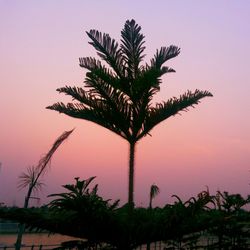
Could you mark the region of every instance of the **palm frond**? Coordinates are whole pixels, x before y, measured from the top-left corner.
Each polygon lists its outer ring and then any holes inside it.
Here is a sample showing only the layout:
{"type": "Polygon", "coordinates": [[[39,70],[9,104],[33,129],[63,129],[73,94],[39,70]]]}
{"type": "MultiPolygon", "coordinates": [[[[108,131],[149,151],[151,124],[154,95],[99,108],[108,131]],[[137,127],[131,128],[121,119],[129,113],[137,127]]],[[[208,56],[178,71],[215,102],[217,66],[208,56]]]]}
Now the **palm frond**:
{"type": "Polygon", "coordinates": [[[132,110],[132,108],[127,95],[120,91],[104,83],[102,84],[92,79],[89,78],[85,80],[88,81],[88,84],[94,87],[95,85],[96,92],[94,93],[85,91],[81,88],[77,87],[72,87],[66,86],[62,88],[57,89],[60,93],[64,93],[71,96],[75,99],[81,103],[70,103],[66,105],[62,103],[57,103],[46,108],[56,110],[60,112],[76,118],[80,118],[94,122],[99,119],[99,125],[103,126],[103,123],[107,123],[105,127],[108,128],[113,127],[113,131],[115,130],[118,134],[122,133],[127,139],[130,135],[129,132],[129,128],[132,110]],[[104,121],[106,114],[110,119],[106,122],[104,121]],[[113,121],[113,125],[109,125],[112,123],[113,121]]]}
{"type": "Polygon", "coordinates": [[[144,136],[155,126],[166,119],[177,114],[181,111],[187,111],[189,106],[190,107],[194,107],[194,105],[199,103],[199,100],[205,97],[209,97],[213,96],[210,92],[206,91],[195,90],[195,92],[187,91],[186,93],[182,95],[178,98],[175,97],[170,99],[166,102],[156,104],[156,106],[150,109],[148,113],[148,117],[146,117],[144,125],[144,131],[138,136],[138,140],[144,136]]]}
{"type": "Polygon", "coordinates": [[[74,184],[67,184],[62,186],[69,191],[74,192],[76,191],[76,188],[74,184]]]}
{"type": "Polygon", "coordinates": [[[106,107],[110,114],[116,114],[112,116],[114,124],[115,124],[120,127],[122,131],[126,134],[127,137],[129,137],[129,128],[131,120],[132,112],[132,103],[129,97],[121,91],[112,87],[104,82],[100,82],[96,79],[86,78],[86,83],[87,81],[89,86],[95,86],[95,91],[91,91],[91,95],[92,94],[100,98],[103,102],[99,103],[98,107],[102,106],[106,107]]]}
{"type": "Polygon", "coordinates": [[[114,201],[114,203],[109,206],[110,211],[111,210],[114,210],[118,208],[120,202],[119,198],[118,200],[114,201]]]}
{"type": "Polygon", "coordinates": [[[161,49],[156,51],[156,53],[153,59],[151,59],[151,65],[152,67],[161,68],[161,67],[166,61],[179,55],[181,49],[176,46],[172,45],[168,47],[161,47],[161,49]]]}
{"type": "Polygon", "coordinates": [[[85,83],[85,87],[88,88],[88,92],[91,94],[98,96],[100,98],[108,99],[112,96],[108,95],[112,92],[123,96],[126,100],[129,100],[130,96],[130,89],[127,85],[126,83],[124,86],[123,80],[113,77],[107,74],[103,71],[94,71],[90,72],[87,72],[86,77],[84,83],[85,83]]]}
{"type": "Polygon", "coordinates": [[[136,101],[141,98],[144,94],[149,92],[150,91],[152,96],[160,90],[160,86],[161,80],[160,78],[164,73],[171,72],[171,69],[164,67],[164,69],[158,69],[154,67],[150,67],[146,66],[148,67],[143,67],[140,73],[136,79],[134,81],[133,86],[131,86],[132,92],[131,90],[132,94],[133,101],[136,101]],[[167,70],[169,69],[170,71],[167,70]]]}
{"type": "Polygon", "coordinates": [[[106,72],[108,72],[108,74],[112,74],[109,69],[108,69],[103,65],[102,65],[101,61],[96,59],[97,58],[89,57],[82,57],[80,58],[79,59],[79,63],[80,67],[82,67],[89,70],[90,71],[96,70],[100,70],[106,72]]]}
{"type": "Polygon", "coordinates": [[[33,167],[28,167],[26,171],[28,172],[24,172],[19,175],[18,188],[20,190],[24,188],[28,188],[32,187],[35,192],[41,191],[41,190],[44,185],[43,181],[37,180],[37,174],[38,174],[37,170],[35,166],[31,166],[33,167]]]}
{"type": "Polygon", "coordinates": [[[47,167],[51,160],[53,155],[59,147],[70,135],[74,130],[73,128],[72,130],[63,132],[56,140],[53,144],[49,151],[40,159],[37,166],[36,165],[37,173],[36,180],[34,181],[38,180],[39,177],[45,173],[46,173],[47,167]]]}
{"type": "Polygon", "coordinates": [[[34,183],[35,177],[36,179],[35,167],[33,166],[27,168],[27,172],[24,172],[19,175],[18,189],[20,189],[20,190],[27,187],[31,184],[34,183]]]}
{"type": "MultiPolygon", "coordinates": [[[[99,101],[101,101],[101,98],[98,99],[97,97],[90,93],[79,87],[74,87],[66,86],[64,87],[59,88],[56,90],[60,93],[63,93],[72,97],[74,101],[75,100],[76,100],[83,104],[83,106],[91,108],[96,108],[96,105],[97,107],[99,101]]],[[[48,106],[47,108],[49,108],[48,106]]]]}
{"type": "Polygon", "coordinates": [[[144,45],[143,47],[144,41],[144,35],[140,33],[141,29],[141,27],[132,19],[131,21],[127,20],[124,26],[124,28],[121,32],[122,39],[121,40],[122,44],[121,45],[121,49],[124,55],[126,63],[128,75],[131,77],[129,78],[135,79],[139,71],[139,65],[145,55],[143,53],[145,49],[144,45]]]}
{"type": "Polygon", "coordinates": [[[159,194],[160,190],[158,186],[154,184],[152,184],[150,188],[149,199],[149,208],[152,209],[152,202],[155,197],[159,194]]]}
{"type": "Polygon", "coordinates": [[[85,180],[84,181],[83,189],[86,190],[91,183],[96,177],[97,176],[92,176],[94,177],[91,177],[85,180]]]}
{"type": "Polygon", "coordinates": [[[118,127],[116,114],[113,113],[112,110],[108,109],[106,105],[102,102],[99,102],[98,107],[97,105],[95,109],[91,109],[80,103],[69,103],[66,105],[60,102],[56,103],[51,106],[47,107],[49,109],[54,110],[72,117],[87,120],[95,123],[110,130],[125,139],[127,139],[128,134],[127,131],[123,131],[119,126],[118,127]]]}
{"type": "Polygon", "coordinates": [[[57,149],[68,137],[73,131],[74,130],[69,130],[71,131],[66,131],[60,136],[57,139],[54,143],[51,148],[46,155],[41,158],[36,166],[29,167],[27,168],[27,172],[22,173],[19,177],[19,181],[18,186],[19,189],[28,188],[27,195],[25,199],[24,207],[27,208],[28,206],[29,200],[33,191],[37,192],[41,190],[44,184],[44,183],[40,181],[40,177],[45,174],[48,168],[51,159],[53,155],[57,149]]]}
{"type": "MultiPolygon", "coordinates": [[[[131,114],[131,105],[128,99],[128,96],[122,92],[104,83],[102,84],[98,83],[93,79],[88,79],[88,84],[95,87],[96,90],[95,93],[85,91],[81,88],[77,87],[71,87],[67,86],[57,89],[60,93],[64,93],[71,96],[76,100],[80,102],[78,105],[77,103],[71,104],[66,105],[70,110],[72,105],[78,109],[84,110],[94,110],[98,113],[108,112],[110,115],[117,114],[112,116],[116,125],[120,124],[119,125],[124,133],[128,135],[129,126],[131,114]]],[[[49,109],[56,110],[61,112],[63,106],[65,110],[65,105],[57,103],[57,104],[47,107],[49,109]],[[56,106],[59,109],[55,109],[56,106]]],[[[70,113],[63,112],[68,115],[71,116],[70,113]]],[[[80,116],[76,118],[81,118],[80,116]]]]}
{"type": "Polygon", "coordinates": [[[120,78],[124,77],[123,57],[121,52],[118,48],[118,43],[107,34],[103,34],[100,32],[96,30],[91,30],[88,32],[86,32],[89,37],[92,41],[88,43],[90,44],[97,50],[97,54],[110,65],[115,72],[120,78]]]}
{"type": "Polygon", "coordinates": [[[150,196],[151,198],[155,198],[160,192],[160,190],[158,186],[154,184],[152,186],[151,184],[150,192],[150,196]]]}
{"type": "Polygon", "coordinates": [[[90,195],[97,195],[98,189],[98,184],[96,184],[93,188],[91,192],[90,191],[90,195]]]}
{"type": "MultiPolygon", "coordinates": [[[[89,70],[94,77],[101,80],[103,82],[110,85],[114,88],[123,90],[124,91],[123,87],[125,87],[120,83],[122,82],[120,78],[113,74],[113,72],[109,69],[103,65],[102,65],[101,61],[91,57],[84,57],[79,59],[80,63],[80,66],[89,70]]],[[[87,82],[84,83],[86,83],[86,87],[89,87],[94,90],[94,89],[92,86],[88,86],[87,82]]]]}
{"type": "Polygon", "coordinates": [[[184,204],[180,197],[176,195],[172,195],[171,197],[175,198],[179,201],[178,202],[174,202],[176,203],[184,205],[184,204]]]}
{"type": "Polygon", "coordinates": [[[108,105],[112,108],[114,112],[121,112],[127,119],[129,115],[130,117],[130,113],[128,113],[131,107],[131,101],[129,96],[125,93],[119,89],[113,87],[109,84],[105,82],[101,81],[97,78],[91,73],[89,73],[88,75],[87,73],[87,77],[85,80],[86,86],[91,88],[90,94],[103,100],[108,105]]]}

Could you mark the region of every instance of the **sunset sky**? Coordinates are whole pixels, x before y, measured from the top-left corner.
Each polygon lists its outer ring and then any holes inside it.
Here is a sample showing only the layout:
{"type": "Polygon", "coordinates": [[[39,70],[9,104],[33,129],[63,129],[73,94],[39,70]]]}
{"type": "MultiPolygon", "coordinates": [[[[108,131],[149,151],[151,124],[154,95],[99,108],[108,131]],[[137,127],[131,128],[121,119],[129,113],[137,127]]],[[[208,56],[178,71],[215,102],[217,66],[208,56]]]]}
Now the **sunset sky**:
{"type": "Polygon", "coordinates": [[[151,136],[142,139],[137,146],[135,173],[135,200],[137,205],[148,206],[150,185],[156,183],[161,191],[153,205],[162,205],[173,200],[170,195],[176,194],[185,199],[197,194],[208,186],[212,194],[217,190],[246,195],[250,193],[250,27],[250,1],[213,0],[207,1],[171,1],[165,0],[151,1],[139,0],[75,1],[57,0],[30,1],[0,0],[0,105],[1,109],[0,150],[0,201],[10,205],[22,206],[25,190],[17,190],[18,176],[29,166],[37,164],[41,156],[47,152],[54,141],[63,131],[75,128],[73,133],[54,155],[50,170],[44,179],[45,186],[42,193],[37,194],[41,199],[40,205],[48,202],[47,195],[62,191],[61,185],[74,182],[74,177],[86,178],[97,175],[96,181],[99,185],[99,193],[107,199],[121,199],[122,205],[127,199],[128,163],[128,143],[109,131],[92,123],[83,120],[75,119],[44,108],[58,101],[71,102],[70,98],[56,92],[56,88],[66,85],[82,86],[86,71],[79,67],[78,57],[96,56],[94,49],[88,44],[89,40],[85,32],[94,29],[108,33],[118,41],[125,21],[133,18],[141,26],[146,42],[146,54],[145,61],[149,61],[157,49],[163,46],[176,45],[181,48],[181,55],[165,64],[175,69],[176,73],[164,76],[160,92],[154,100],[160,102],[174,96],[178,96],[188,90],[209,90],[215,97],[202,99],[201,103],[193,109],[171,118],[162,123],[152,131],[151,136]]]}

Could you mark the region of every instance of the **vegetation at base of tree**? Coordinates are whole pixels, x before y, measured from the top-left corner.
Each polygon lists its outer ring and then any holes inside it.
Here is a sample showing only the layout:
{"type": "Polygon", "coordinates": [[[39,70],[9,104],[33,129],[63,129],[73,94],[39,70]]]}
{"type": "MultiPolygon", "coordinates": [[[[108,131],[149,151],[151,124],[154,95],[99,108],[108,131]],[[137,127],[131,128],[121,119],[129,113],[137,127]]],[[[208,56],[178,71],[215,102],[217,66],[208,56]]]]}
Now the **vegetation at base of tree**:
{"type": "Polygon", "coordinates": [[[85,180],[76,179],[74,184],[63,185],[67,192],[49,195],[54,198],[48,205],[38,208],[0,208],[0,218],[10,219],[26,224],[29,229],[44,230],[54,233],[58,233],[81,238],[87,242],[80,241],[64,243],[64,247],[68,244],[78,245],[79,249],[86,249],[83,247],[100,245],[105,249],[125,249],[129,250],[144,244],[160,241],[164,241],[171,247],[177,247],[174,249],[184,249],[188,247],[191,249],[200,244],[207,245],[201,239],[206,239],[213,238],[214,241],[210,249],[247,249],[247,244],[250,244],[249,240],[250,236],[250,211],[244,210],[244,206],[250,203],[250,196],[244,198],[239,194],[230,194],[227,192],[217,192],[216,195],[211,195],[208,190],[202,192],[186,201],[182,201],[176,194],[174,204],[167,204],[163,207],[148,208],[136,207],[133,210],[127,203],[123,206],[119,206],[119,201],[106,200],[98,195],[98,185],[92,185],[95,176],[85,180]]]}

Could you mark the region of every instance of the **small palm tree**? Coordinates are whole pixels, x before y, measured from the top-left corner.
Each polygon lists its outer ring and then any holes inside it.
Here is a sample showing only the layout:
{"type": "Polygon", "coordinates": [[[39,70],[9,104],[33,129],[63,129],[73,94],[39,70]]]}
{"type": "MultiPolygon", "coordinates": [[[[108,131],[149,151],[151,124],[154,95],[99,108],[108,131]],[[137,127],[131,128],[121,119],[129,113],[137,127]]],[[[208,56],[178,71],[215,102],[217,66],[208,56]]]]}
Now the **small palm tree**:
{"type": "Polygon", "coordinates": [[[68,192],[62,193],[49,195],[48,197],[58,197],[50,202],[49,207],[58,211],[63,210],[70,211],[70,210],[88,213],[94,212],[95,215],[98,209],[102,208],[110,211],[116,209],[119,204],[119,200],[117,200],[111,204],[109,200],[103,200],[103,198],[97,194],[98,190],[98,184],[94,185],[94,187],[90,188],[90,185],[96,177],[91,177],[85,180],[81,180],[77,177],[75,179],[76,183],[72,184],[62,185],[68,192]]]}
{"type": "Polygon", "coordinates": [[[61,134],[56,140],[49,151],[48,151],[46,155],[41,158],[36,166],[28,167],[27,169],[27,173],[22,173],[19,177],[19,183],[18,188],[21,189],[29,187],[28,188],[27,195],[26,195],[24,204],[24,208],[27,208],[29,204],[29,201],[33,191],[38,191],[42,188],[43,184],[40,180],[40,179],[48,170],[48,168],[53,155],[59,147],[70,135],[73,131],[74,130],[69,130],[71,131],[66,131],[61,134]]]}
{"type": "Polygon", "coordinates": [[[72,117],[91,121],[115,133],[128,141],[130,147],[129,152],[129,169],[128,202],[131,206],[134,201],[134,163],[136,143],[145,136],[157,125],[166,119],[177,114],[181,111],[187,111],[187,108],[199,103],[199,100],[205,97],[212,96],[211,92],[196,90],[194,92],[188,91],[178,98],[174,97],[164,102],[153,105],[152,101],[153,97],[160,89],[161,77],[167,73],[175,72],[171,67],[163,66],[166,61],[177,56],[180,52],[179,48],[172,45],[168,47],[161,47],[150,61],[150,63],[142,64],[143,59],[145,55],[144,36],[141,32],[141,27],[133,20],[127,20],[121,34],[121,43],[120,45],[106,33],[102,33],[96,30],[90,30],[87,34],[91,41],[89,42],[96,50],[98,55],[106,64],[96,58],[90,57],[79,58],[80,66],[88,70],[86,74],[85,83],[86,90],[80,87],[73,87],[67,86],[57,89],[58,93],[63,93],[72,97],[76,102],[66,104],[59,102],[47,107],[49,109],[54,110],[72,117]]]}
{"type": "MultiPolygon", "coordinates": [[[[53,155],[61,144],[68,138],[73,131],[74,130],[69,130],[71,131],[66,131],[62,133],[62,135],[58,137],[46,155],[41,158],[36,166],[29,167],[27,168],[27,172],[22,173],[19,177],[19,186],[18,184],[19,189],[28,188],[26,196],[24,202],[24,208],[28,208],[30,199],[32,198],[31,196],[34,191],[38,191],[42,189],[43,184],[40,179],[47,171],[51,161],[53,155]]],[[[22,236],[25,228],[25,224],[19,224],[19,228],[16,242],[15,249],[18,250],[21,248],[22,236]]]]}
{"type": "Polygon", "coordinates": [[[158,186],[154,184],[152,186],[151,184],[150,191],[149,199],[150,197],[149,202],[149,208],[152,209],[152,202],[155,197],[160,193],[160,190],[158,186]]]}

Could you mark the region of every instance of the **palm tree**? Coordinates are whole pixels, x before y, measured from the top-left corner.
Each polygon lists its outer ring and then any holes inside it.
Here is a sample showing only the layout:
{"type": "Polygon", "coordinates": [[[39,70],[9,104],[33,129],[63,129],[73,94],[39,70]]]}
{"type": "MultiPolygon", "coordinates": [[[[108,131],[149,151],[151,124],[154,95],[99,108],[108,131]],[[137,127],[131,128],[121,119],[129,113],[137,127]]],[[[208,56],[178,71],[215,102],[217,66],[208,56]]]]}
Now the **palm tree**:
{"type": "Polygon", "coordinates": [[[42,188],[43,184],[40,180],[40,179],[48,170],[52,157],[61,144],[68,138],[73,131],[74,130],[69,130],[71,131],[66,131],[61,134],[56,140],[49,151],[41,158],[36,166],[28,167],[27,169],[27,173],[22,173],[19,177],[19,182],[18,187],[19,189],[28,188],[27,194],[25,198],[24,204],[24,208],[27,208],[33,191],[38,191],[42,188]]]}
{"type": "Polygon", "coordinates": [[[152,184],[150,188],[150,192],[149,197],[150,198],[149,201],[149,208],[152,209],[152,202],[155,197],[160,193],[160,189],[159,188],[156,184],[152,184]]]}
{"type": "Polygon", "coordinates": [[[156,53],[149,63],[142,65],[142,62],[145,55],[144,36],[141,32],[141,27],[133,20],[127,20],[121,34],[121,43],[120,45],[106,33],[102,33],[96,30],[90,30],[87,34],[91,41],[89,43],[96,49],[97,53],[101,60],[91,57],[84,57],[79,59],[80,66],[88,70],[86,74],[85,83],[86,88],[65,86],[57,89],[58,93],[63,93],[72,97],[76,102],[66,104],[59,102],[47,107],[49,109],[57,111],[73,117],[91,121],[110,130],[129,142],[129,169],[128,202],[131,206],[134,201],[134,167],[135,149],[137,142],[149,133],[158,124],[168,118],[175,115],[181,111],[187,111],[188,107],[198,104],[200,99],[208,96],[212,96],[211,92],[196,90],[194,92],[188,91],[178,98],[174,97],[164,102],[153,105],[152,100],[154,95],[160,90],[161,76],[167,73],[176,72],[171,68],[163,65],[166,61],[177,56],[180,52],[179,48],[172,45],[168,47],[161,47],[156,53]]]}
{"type": "MultiPolygon", "coordinates": [[[[18,184],[19,189],[28,188],[26,196],[24,202],[24,208],[28,208],[30,199],[36,197],[31,197],[31,196],[34,191],[38,191],[42,189],[43,184],[40,180],[40,179],[48,170],[52,157],[61,144],[68,138],[73,131],[74,130],[69,130],[71,131],[66,131],[61,134],[56,140],[49,151],[41,158],[36,166],[29,167],[27,168],[27,172],[22,173],[19,177],[19,186],[18,184]]],[[[22,236],[25,228],[25,224],[19,224],[19,228],[15,247],[16,250],[21,250],[22,236]]]]}
{"type": "Polygon", "coordinates": [[[116,208],[119,204],[119,200],[116,200],[112,205],[109,200],[103,200],[102,197],[97,194],[98,188],[98,184],[96,184],[91,190],[90,185],[96,177],[91,177],[85,180],[80,181],[79,177],[75,178],[76,184],[68,184],[63,186],[68,192],[64,193],[54,194],[49,195],[48,197],[59,197],[59,198],[52,200],[49,205],[51,209],[60,210],[71,210],[90,213],[94,211],[95,215],[99,207],[100,208],[104,208],[108,210],[112,210],[116,208]]]}

